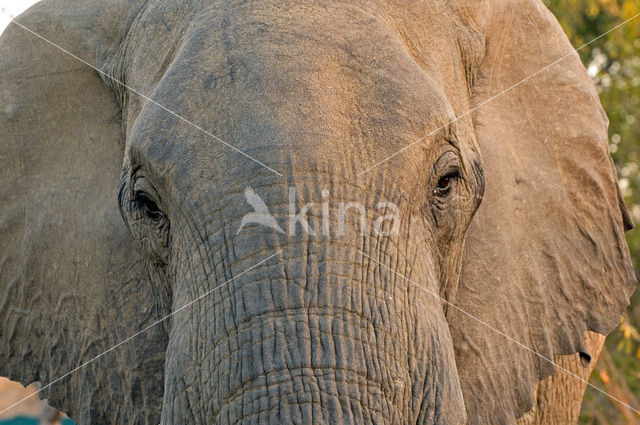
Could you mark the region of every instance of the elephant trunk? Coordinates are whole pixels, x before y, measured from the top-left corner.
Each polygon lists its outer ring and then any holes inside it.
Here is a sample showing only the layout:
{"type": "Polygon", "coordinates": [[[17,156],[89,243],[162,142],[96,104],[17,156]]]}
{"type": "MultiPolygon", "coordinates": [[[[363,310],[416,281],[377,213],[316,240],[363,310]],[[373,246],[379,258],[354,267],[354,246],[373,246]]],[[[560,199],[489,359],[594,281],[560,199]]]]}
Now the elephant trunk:
{"type": "Polygon", "coordinates": [[[286,259],[286,249],[279,260],[265,263],[259,272],[244,275],[226,284],[183,314],[179,313],[172,324],[168,349],[163,424],[174,423],[180,418],[189,417],[192,424],[241,424],[258,423],[335,424],[430,423],[445,411],[464,416],[453,357],[447,348],[451,344],[439,304],[417,293],[401,281],[389,278],[381,280],[362,268],[361,261],[348,249],[332,253],[309,248],[304,259],[286,259]],[[309,262],[313,258],[325,258],[322,262],[309,262]],[[427,320],[417,318],[427,313],[427,320]]]}
{"type": "MultiPolygon", "coordinates": [[[[293,423],[304,424],[464,423],[465,416],[448,326],[439,300],[394,272],[371,261],[367,256],[373,257],[408,276],[428,276],[425,283],[433,293],[438,291],[438,272],[432,259],[408,259],[390,248],[382,256],[376,246],[398,247],[398,241],[377,236],[348,234],[341,238],[301,231],[284,236],[276,230],[247,226],[232,236],[201,223],[188,229],[206,228],[209,236],[199,239],[211,247],[221,247],[214,252],[196,243],[191,250],[182,249],[173,292],[174,310],[205,293],[209,294],[172,317],[167,355],[162,423],[207,424],[293,423]],[[372,247],[365,257],[360,250],[364,247],[372,247]]],[[[277,222],[284,223],[285,203],[270,199],[269,205],[277,222]]],[[[308,211],[309,223],[315,229],[322,228],[322,218],[312,210],[308,211]]],[[[245,210],[223,213],[240,223],[245,210]]],[[[195,239],[185,237],[185,245],[195,239]]],[[[182,234],[198,234],[191,230],[182,234]]]]}

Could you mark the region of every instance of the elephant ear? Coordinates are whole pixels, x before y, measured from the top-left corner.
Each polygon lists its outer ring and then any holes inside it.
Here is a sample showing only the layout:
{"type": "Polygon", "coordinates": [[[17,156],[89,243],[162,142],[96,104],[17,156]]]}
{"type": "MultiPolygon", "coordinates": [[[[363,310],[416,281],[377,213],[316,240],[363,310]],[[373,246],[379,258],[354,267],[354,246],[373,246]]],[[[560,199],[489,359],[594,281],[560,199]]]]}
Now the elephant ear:
{"type": "Polygon", "coordinates": [[[477,141],[483,157],[486,182],[485,195],[468,231],[458,294],[455,303],[462,310],[448,309],[448,315],[469,422],[475,424],[511,424],[533,406],[532,392],[539,381],[554,372],[553,356],[580,353],[584,361],[590,360],[582,339],[584,330],[607,334],[616,327],[636,283],[624,234],[632,225],[618,187],[616,173],[608,148],[607,119],[600,105],[597,93],[577,55],[556,20],[539,0],[490,1],[484,11],[485,55],[479,67],[473,92],[476,109],[473,118],[477,141]],[[568,54],[566,58],[531,78],[526,78],[568,54]],[[505,94],[485,102],[521,81],[505,94]]]}
{"type": "Polygon", "coordinates": [[[165,333],[161,326],[148,330],[131,343],[123,345],[88,364],[83,364],[160,317],[147,269],[118,211],[117,194],[124,147],[121,109],[114,91],[104,82],[99,73],[78,59],[94,64],[118,51],[118,40],[124,36],[140,5],[133,1],[105,2],[98,11],[94,2],[43,1],[15,20],[27,29],[11,23],[0,38],[0,254],[0,375],[26,384],[38,380],[44,386],[72,372],[43,391],[51,404],[70,414],[79,423],[159,423],[158,414],[162,396],[165,333]]]}

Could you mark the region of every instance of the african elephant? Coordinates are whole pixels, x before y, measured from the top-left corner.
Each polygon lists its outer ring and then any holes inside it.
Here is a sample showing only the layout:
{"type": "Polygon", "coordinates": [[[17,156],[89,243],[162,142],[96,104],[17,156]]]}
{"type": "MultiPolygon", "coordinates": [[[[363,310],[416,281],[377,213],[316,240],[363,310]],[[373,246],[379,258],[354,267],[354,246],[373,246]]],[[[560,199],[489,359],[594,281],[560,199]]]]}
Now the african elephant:
{"type": "MultiPolygon", "coordinates": [[[[586,383],[553,365],[554,356],[575,355],[588,366],[603,340],[590,351],[582,337],[590,331],[605,335],[616,326],[636,284],[623,231],[633,226],[619,191],[607,139],[607,119],[587,74],[555,19],[539,0],[442,0],[391,2],[110,0],[46,0],[19,17],[0,38],[0,200],[0,374],[25,383],[40,380],[50,401],[80,424],[463,424],[512,424],[532,408],[576,411],[586,383]],[[551,375],[564,377],[541,391],[557,391],[557,403],[541,407],[538,383],[551,375]],[[344,232],[336,232],[338,210],[351,202],[363,207],[343,209],[344,232]],[[381,204],[396,205],[398,214],[385,221],[381,204]]],[[[565,423],[546,414],[547,423],[565,423]]]]}

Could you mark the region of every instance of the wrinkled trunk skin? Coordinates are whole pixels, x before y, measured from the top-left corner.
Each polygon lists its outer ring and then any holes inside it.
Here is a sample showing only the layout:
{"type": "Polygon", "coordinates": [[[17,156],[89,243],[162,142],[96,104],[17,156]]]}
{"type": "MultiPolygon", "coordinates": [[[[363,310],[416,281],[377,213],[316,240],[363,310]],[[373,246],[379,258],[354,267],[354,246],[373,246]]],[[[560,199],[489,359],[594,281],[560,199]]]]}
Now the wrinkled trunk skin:
{"type": "Polygon", "coordinates": [[[583,362],[578,354],[567,356],[555,356],[555,362],[565,370],[557,369],[554,375],[550,376],[539,383],[536,389],[535,396],[536,404],[534,408],[517,421],[517,425],[556,425],[577,424],[588,379],[595,366],[606,336],[591,332],[585,332],[585,345],[591,357],[589,364],[583,362]],[[575,376],[582,378],[583,382],[578,381],[575,376]],[[573,376],[565,371],[572,372],[573,376]]]}
{"type": "MultiPolygon", "coordinates": [[[[395,265],[402,274],[413,276],[412,261],[400,257],[395,251],[379,254],[378,247],[395,243],[352,234],[344,240],[327,241],[302,232],[284,237],[274,232],[248,228],[236,235],[225,234],[224,228],[215,229],[215,216],[209,224],[200,222],[191,226],[191,233],[202,234],[195,229],[209,229],[203,245],[187,250],[179,262],[174,293],[174,309],[219,286],[209,295],[172,317],[167,358],[162,424],[347,424],[464,423],[465,416],[448,327],[439,300],[364,258],[357,250],[362,249],[378,261],[395,265]],[[249,272],[226,283],[230,279],[278,251],[283,252],[249,272]]],[[[429,290],[438,291],[434,268],[417,262],[420,283],[429,282],[429,290]],[[430,278],[422,274],[431,269],[430,278]]],[[[224,211],[225,217],[236,217],[240,223],[241,212],[224,211]]],[[[320,218],[312,217],[309,224],[318,229],[320,218]]],[[[282,224],[283,214],[274,214],[282,224]]]]}

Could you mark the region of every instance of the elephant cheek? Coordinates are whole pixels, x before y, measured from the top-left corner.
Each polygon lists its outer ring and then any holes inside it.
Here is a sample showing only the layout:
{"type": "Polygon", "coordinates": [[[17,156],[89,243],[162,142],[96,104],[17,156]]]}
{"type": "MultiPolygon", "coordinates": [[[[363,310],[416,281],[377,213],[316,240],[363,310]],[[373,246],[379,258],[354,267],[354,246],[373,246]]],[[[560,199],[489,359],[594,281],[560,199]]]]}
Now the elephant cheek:
{"type": "MultiPolygon", "coordinates": [[[[259,272],[245,274],[173,318],[167,355],[163,423],[207,424],[294,423],[307,424],[464,423],[464,411],[447,324],[438,300],[390,274],[363,276],[362,262],[347,249],[309,247],[309,253],[322,248],[322,262],[311,264],[305,259],[284,258],[261,268],[259,272]]],[[[237,268],[248,268],[253,258],[237,268]]]]}

